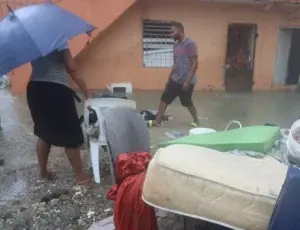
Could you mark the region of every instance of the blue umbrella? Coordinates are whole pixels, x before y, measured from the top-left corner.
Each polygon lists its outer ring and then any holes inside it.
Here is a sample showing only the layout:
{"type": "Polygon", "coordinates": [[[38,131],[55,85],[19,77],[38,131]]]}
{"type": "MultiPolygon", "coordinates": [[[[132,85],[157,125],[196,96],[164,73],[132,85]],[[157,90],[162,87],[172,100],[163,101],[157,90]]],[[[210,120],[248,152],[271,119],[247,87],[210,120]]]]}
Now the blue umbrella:
{"type": "Polygon", "coordinates": [[[48,54],[52,52],[67,43],[72,38],[83,33],[89,33],[96,28],[79,17],[64,9],[51,3],[44,3],[42,4],[31,5],[12,11],[10,8],[10,14],[3,19],[0,23],[0,76],[6,74],[12,70],[26,63],[48,54]]]}

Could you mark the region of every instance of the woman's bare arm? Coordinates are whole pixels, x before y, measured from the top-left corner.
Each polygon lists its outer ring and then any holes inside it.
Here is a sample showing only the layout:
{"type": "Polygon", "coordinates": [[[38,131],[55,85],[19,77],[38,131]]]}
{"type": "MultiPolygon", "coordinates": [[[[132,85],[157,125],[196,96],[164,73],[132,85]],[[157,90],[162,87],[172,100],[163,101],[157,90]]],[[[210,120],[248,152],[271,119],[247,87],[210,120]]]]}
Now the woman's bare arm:
{"type": "Polygon", "coordinates": [[[70,76],[79,87],[87,99],[88,98],[90,97],[90,94],[85,82],[84,79],[83,79],[77,75],[76,63],[75,62],[69,50],[65,50],[64,53],[65,67],[70,76]]]}

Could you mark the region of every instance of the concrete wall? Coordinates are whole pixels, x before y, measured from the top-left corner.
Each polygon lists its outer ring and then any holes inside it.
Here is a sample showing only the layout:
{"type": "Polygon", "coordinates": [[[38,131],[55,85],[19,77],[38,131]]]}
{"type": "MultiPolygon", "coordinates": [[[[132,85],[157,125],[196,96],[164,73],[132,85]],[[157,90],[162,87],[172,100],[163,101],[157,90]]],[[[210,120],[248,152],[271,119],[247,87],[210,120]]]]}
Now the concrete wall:
{"type": "MultiPolygon", "coordinates": [[[[175,1],[170,2],[166,1],[151,2],[141,0],[133,6],[135,0],[64,0],[59,4],[96,25],[99,29],[93,35],[100,33],[93,41],[90,46],[86,47],[87,37],[83,35],[70,42],[73,55],[80,54],[77,58],[80,72],[87,80],[89,87],[93,89],[104,88],[109,82],[131,81],[136,89],[150,90],[163,88],[170,70],[166,68],[142,68],[142,18],[148,19],[177,20],[184,23],[187,35],[194,39],[197,43],[199,48],[199,67],[198,74],[200,79],[196,89],[223,89],[223,65],[225,60],[227,37],[227,28],[229,23],[256,23],[258,27],[258,36],[255,54],[254,89],[265,90],[276,88],[272,83],[274,74],[279,26],[300,25],[300,21],[289,21],[286,16],[279,9],[273,8],[268,12],[263,12],[263,5],[247,5],[210,3],[198,2],[193,0],[175,1]],[[120,19],[119,17],[131,6],[132,6],[120,19]]],[[[30,71],[30,67],[26,65],[11,73],[13,93],[24,92],[30,71]]]]}
{"type": "Polygon", "coordinates": [[[136,88],[140,81],[146,84],[151,84],[152,79],[139,76],[142,64],[142,50],[141,43],[142,39],[141,30],[141,14],[140,5],[134,5],[106,31],[98,36],[86,49],[76,57],[77,64],[80,71],[80,75],[85,77],[90,88],[95,89],[104,88],[108,83],[128,80],[133,81],[136,88]]]}
{"type": "Polygon", "coordinates": [[[254,78],[255,84],[254,89],[259,90],[268,90],[272,89],[272,83],[273,79],[279,27],[287,25],[300,25],[300,21],[289,21],[286,16],[280,10],[275,8],[268,12],[263,12],[263,5],[214,4],[186,0],[185,2],[175,1],[171,4],[167,1],[151,2],[141,2],[133,7],[108,30],[103,34],[94,40],[92,45],[78,57],[81,74],[85,76],[88,82],[89,87],[95,89],[104,88],[106,84],[110,82],[131,81],[135,89],[151,90],[162,89],[168,76],[170,69],[166,68],[142,68],[142,29],[141,18],[148,19],[175,20],[181,21],[185,25],[186,33],[197,42],[199,49],[199,67],[198,74],[200,79],[196,89],[223,89],[223,65],[225,60],[227,39],[227,29],[229,23],[253,23],[257,24],[258,32],[259,36],[257,40],[255,52],[255,65],[254,78]]]}

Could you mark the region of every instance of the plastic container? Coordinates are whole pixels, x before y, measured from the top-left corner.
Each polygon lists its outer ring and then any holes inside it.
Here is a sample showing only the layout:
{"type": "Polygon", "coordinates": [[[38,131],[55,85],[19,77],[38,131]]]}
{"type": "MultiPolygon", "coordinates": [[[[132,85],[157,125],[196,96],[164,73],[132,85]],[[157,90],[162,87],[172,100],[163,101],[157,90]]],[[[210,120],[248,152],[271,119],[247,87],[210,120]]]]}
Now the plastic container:
{"type": "Polygon", "coordinates": [[[239,125],[239,128],[242,128],[242,126],[240,122],[238,121],[232,120],[234,121],[229,122],[226,127],[225,130],[226,132],[229,128],[230,127],[232,126],[232,124],[236,124],[239,125]]]}
{"type": "Polygon", "coordinates": [[[189,135],[195,135],[204,134],[216,132],[216,130],[208,128],[194,128],[190,130],[189,131],[189,135]]]}
{"type": "Polygon", "coordinates": [[[297,120],[292,126],[289,133],[287,140],[287,147],[290,154],[295,157],[299,158],[300,156],[300,120],[297,120]]]}
{"type": "Polygon", "coordinates": [[[289,134],[290,130],[288,129],[280,129],[280,130],[282,141],[286,142],[289,136],[289,134]]]}

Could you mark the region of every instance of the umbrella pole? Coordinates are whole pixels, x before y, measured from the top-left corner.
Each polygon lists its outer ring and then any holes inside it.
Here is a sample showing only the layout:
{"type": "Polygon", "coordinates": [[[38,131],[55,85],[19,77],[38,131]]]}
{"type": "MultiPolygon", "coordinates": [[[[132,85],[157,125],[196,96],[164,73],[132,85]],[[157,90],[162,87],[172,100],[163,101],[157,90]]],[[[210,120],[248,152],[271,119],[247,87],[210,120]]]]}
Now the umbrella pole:
{"type": "Polygon", "coordinates": [[[11,14],[15,15],[12,9],[9,5],[6,5],[10,13],[13,13],[11,14]]]}

